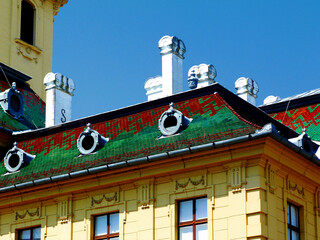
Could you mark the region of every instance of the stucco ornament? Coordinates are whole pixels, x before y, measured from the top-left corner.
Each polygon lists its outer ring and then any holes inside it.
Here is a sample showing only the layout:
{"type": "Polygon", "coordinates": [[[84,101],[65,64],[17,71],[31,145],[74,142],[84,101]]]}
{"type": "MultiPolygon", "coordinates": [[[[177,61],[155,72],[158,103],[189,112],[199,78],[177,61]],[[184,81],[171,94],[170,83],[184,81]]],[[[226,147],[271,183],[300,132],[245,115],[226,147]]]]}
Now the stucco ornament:
{"type": "Polygon", "coordinates": [[[275,96],[271,95],[267,97],[266,97],[263,102],[264,105],[269,104],[277,102],[281,100],[279,96],[275,96]]]}
{"type": "Polygon", "coordinates": [[[240,79],[239,77],[235,83],[235,87],[237,90],[237,94],[249,93],[251,95],[255,97],[257,97],[257,93],[259,92],[258,84],[253,80],[250,78],[240,77],[240,79]]]}
{"type": "MultiPolygon", "coordinates": [[[[212,64],[199,64],[201,65],[196,65],[191,67],[188,72],[188,81],[191,85],[191,80],[189,82],[189,79],[194,79],[197,78],[198,80],[197,88],[199,88],[211,85],[212,84],[216,81],[214,80],[217,74],[216,70],[212,64]]],[[[190,85],[189,88],[194,87],[190,85]]]]}
{"type": "Polygon", "coordinates": [[[200,81],[204,81],[211,80],[213,83],[217,74],[216,70],[212,64],[200,64],[199,67],[200,81]]]}
{"type": "Polygon", "coordinates": [[[184,59],[184,56],[183,56],[186,51],[186,49],[185,45],[182,40],[181,40],[174,36],[169,37],[171,36],[166,35],[159,40],[158,47],[159,47],[161,51],[160,54],[163,55],[167,54],[172,53],[176,55],[182,59],[184,59]]]}
{"type": "Polygon", "coordinates": [[[44,83],[46,87],[46,90],[48,90],[52,88],[56,88],[61,90],[69,94],[69,95],[73,95],[73,93],[75,89],[75,85],[72,79],[65,76],[60,73],[54,73],[51,72],[47,73],[44,79],[44,83]]]}

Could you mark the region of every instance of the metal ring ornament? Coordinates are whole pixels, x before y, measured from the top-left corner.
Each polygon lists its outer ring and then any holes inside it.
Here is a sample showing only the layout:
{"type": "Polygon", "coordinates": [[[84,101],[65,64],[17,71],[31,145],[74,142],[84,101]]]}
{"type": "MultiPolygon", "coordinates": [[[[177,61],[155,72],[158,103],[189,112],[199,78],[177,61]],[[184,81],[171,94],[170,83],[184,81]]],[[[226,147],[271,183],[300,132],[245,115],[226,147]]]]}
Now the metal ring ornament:
{"type": "Polygon", "coordinates": [[[14,82],[12,85],[12,88],[8,89],[0,94],[0,103],[2,108],[9,114],[15,118],[20,118],[23,116],[23,112],[24,100],[22,95],[21,92],[16,89],[16,85],[14,82]]]}
{"type": "Polygon", "coordinates": [[[173,108],[173,103],[170,103],[170,108],[166,111],[162,113],[158,122],[158,127],[163,136],[169,136],[180,133],[182,131],[187,128],[189,124],[189,123],[193,120],[186,117],[179,111],[173,108]]]}
{"type": "Polygon", "coordinates": [[[36,156],[25,152],[17,147],[16,143],[15,142],[15,146],[7,152],[7,153],[4,159],[4,165],[8,172],[13,173],[18,171],[23,167],[28,165],[35,157],[36,156]]]}
{"type": "Polygon", "coordinates": [[[93,130],[90,128],[90,124],[86,125],[88,126],[87,129],[80,134],[77,140],[77,147],[81,154],[86,155],[97,151],[103,147],[108,140],[108,139],[100,135],[97,131],[93,130]]]}

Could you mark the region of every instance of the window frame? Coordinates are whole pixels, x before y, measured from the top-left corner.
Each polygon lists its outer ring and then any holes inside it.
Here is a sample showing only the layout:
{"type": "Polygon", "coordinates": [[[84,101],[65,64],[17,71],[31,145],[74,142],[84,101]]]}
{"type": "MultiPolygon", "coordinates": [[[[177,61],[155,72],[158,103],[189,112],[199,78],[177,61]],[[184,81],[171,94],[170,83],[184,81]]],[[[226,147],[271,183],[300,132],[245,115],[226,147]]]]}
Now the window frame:
{"type": "Polygon", "coordinates": [[[116,214],[117,212],[118,216],[120,222],[120,215],[118,211],[114,211],[116,212],[110,212],[102,214],[93,215],[93,240],[105,239],[109,240],[116,237],[120,238],[120,225],[118,221],[118,227],[119,231],[116,233],[111,233],[110,235],[110,215],[115,214],[116,214]],[[103,235],[96,236],[96,217],[107,216],[107,221],[108,225],[107,226],[107,234],[103,235]]]}
{"type": "Polygon", "coordinates": [[[298,233],[299,237],[300,240],[301,238],[301,231],[300,214],[300,207],[290,202],[287,202],[287,226],[288,236],[288,240],[291,240],[292,238],[292,233],[294,232],[298,233]],[[291,206],[292,207],[293,207],[297,210],[297,214],[296,219],[297,219],[298,227],[295,226],[291,224],[292,218],[291,206]],[[290,219],[290,224],[289,222],[290,219]]]}
{"type": "Polygon", "coordinates": [[[206,214],[206,218],[201,219],[197,220],[196,217],[196,200],[201,199],[205,199],[207,205],[207,196],[203,196],[199,197],[181,200],[178,201],[178,210],[177,219],[178,225],[177,223],[178,229],[178,240],[182,240],[180,238],[180,231],[181,227],[192,226],[192,236],[193,240],[196,240],[196,226],[202,224],[207,223],[207,232],[208,230],[208,207],[206,206],[207,211],[206,214]],[[180,222],[180,210],[181,206],[180,203],[182,202],[189,201],[192,200],[192,221],[180,222]]]}
{"type": "Polygon", "coordinates": [[[40,240],[41,238],[41,226],[32,226],[34,227],[30,227],[18,229],[16,230],[17,232],[17,240],[18,240],[22,239],[20,237],[23,231],[30,230],[31,230],[30,240],[34,239],[33,238],[33,230],[39,228],[40,230],[40,240]]]}
{"type": "Polygon", "coordinates": [[[33,2],[29,0],[21,0],[20,21],[20,40],[30,45],[35,46],[36,36],[36,11],[37,13],[36,8],[33,2]],[[32,7],[33,11],[32,22],[32,39],[31,43],[28,38],[30,37],[29,34],[25,34],[26,30],[30,30],[22,24],[23,20],[23,2],[25,2],[32,7]],[[25,36],[27,35],[28,37],[26,38],[25,36]]]}

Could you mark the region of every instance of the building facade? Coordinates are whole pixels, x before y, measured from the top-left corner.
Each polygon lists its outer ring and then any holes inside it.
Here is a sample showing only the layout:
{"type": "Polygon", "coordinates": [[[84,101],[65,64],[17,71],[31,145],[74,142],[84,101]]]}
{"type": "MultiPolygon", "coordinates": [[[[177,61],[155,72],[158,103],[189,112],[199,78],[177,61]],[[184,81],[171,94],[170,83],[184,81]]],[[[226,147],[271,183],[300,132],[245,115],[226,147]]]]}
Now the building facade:
{"type": "Polygon", "coordinates": [[[314,147],[312,142],[304,138],[304,147],[298,147],[292,140],[301,136],[217,84],[208,87],[187,92],[88,118],[66,123],[63,128],[59,125],[54,127],[13,134],[13,140],[19,144],[9,150],[14,156],[19,150],[34,156],[27,166],[23,164],[19,170],[8,172],[7,166],[15,166],[14,158],[5,162],[1,169],[1,239],[15,239],[26,231],[38,233],[41,239],[294,239],[297,234],[302,239],[318,239],[319,208],[319,160],[307,146],[314,147]],[[189,119],[188,125],[180,129],[179,115],[189,119]],[[97,146],[91,139],[100,134],[105,141],[97,140],[97,146]],[[172,124],[172,117],[176,119],[177,125],[172,124]],[[177,132],[170,133],[177,126],[177,132]],[[174,105],[167,105],[174,100],[174,105]],[[249,109],[244,114],[243,108],[249,109]]]}
{"type": "Polygon", "coordinates": [[[60,7],[67,3],[67,0],[1,0],[0,5],[1,12],[0,19],[1,25],[0,29],[1,33],[0,46],[0,62],[24,73],[32,77],[29,83],[31,87],[40,97],[45,102],[45,91],[43,83],[43,79],[46,74],[52,70],[52,57],[53,27],[54,17],[59,11],[60,7]]]}

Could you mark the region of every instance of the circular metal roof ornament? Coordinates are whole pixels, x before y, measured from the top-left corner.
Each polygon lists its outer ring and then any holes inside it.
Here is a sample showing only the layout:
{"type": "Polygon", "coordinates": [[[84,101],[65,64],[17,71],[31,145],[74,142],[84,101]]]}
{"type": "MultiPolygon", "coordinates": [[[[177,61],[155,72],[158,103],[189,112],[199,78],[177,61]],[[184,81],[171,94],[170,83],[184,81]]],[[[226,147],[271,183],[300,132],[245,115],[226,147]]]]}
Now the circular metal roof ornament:
{"type": "Polygon", "coordinates": [[[36,156],[25,152],[17,147],[17,143],[15,141],[14,146],[14,147],[8,151],[4,159],[4,165],[8,172],[13,173],[18,171],[23,167],[29,164],[35,157],[36,156]]]}
{"type": "Polygon", "coordinates": [[[0,102],[1,106],[5,111],[7,113],[13,117],[16,118],[20,118],[23,116],[23,112],[24,100],[22,95],[21,92],[16,89],[16,84],[17,83],[13,82],[12,87],[1,93],[0,94],[0,102]]]}
{"type": "Polygon", "coordinates": [[[103,147],[107,142],[109,139],[102,136],[96,131],[91,129],[91,124],[89,123],[88,122],[86,130],[83,131],[79,136],[77,140],[77,146],[80,153],[84,155],[92,153],[97,151],[103,147]]]}
{"type": "Polygon", "coordinates": [[[162,113],[158,122],[158,127],[161,132],[164,136],[169,136],[180,133],[181,132],[188,127],[189,123],[193,120],[186,117],[179,111],[174,108],[174,104],[170,102],[170,108],[166,111],[162,113]]]}

